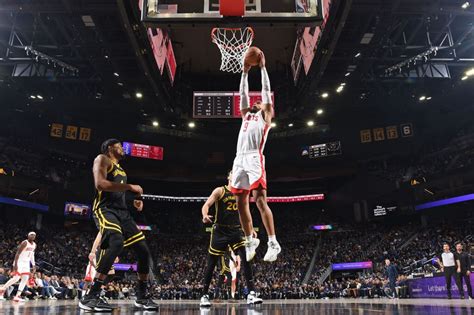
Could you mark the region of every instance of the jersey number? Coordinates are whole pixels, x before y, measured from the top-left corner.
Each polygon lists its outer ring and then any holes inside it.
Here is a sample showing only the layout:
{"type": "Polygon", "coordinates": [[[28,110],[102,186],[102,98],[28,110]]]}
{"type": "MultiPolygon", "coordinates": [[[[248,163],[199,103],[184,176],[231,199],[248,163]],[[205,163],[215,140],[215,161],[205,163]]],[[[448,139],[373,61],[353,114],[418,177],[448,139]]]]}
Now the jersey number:
{"type": "Polygon", "coordinates": [[[257,121],[259,120],[259,116],[255,115],[253,115],[248,117],[244,124],[243,132],[246,132],[250,121],[257,121]]]}
{"type": "Polygon", "coordinates": [[[236,211],[238,210],[237,203],[231,202],[229,203],[227,203],[227,207],[226,210],[232,211],[236,211]]]}
{"type": "Polygon", "coordinates": [[[246,121],[244,124],[243,132],[246,132],[249,124],[249,121],[246,121]]]}

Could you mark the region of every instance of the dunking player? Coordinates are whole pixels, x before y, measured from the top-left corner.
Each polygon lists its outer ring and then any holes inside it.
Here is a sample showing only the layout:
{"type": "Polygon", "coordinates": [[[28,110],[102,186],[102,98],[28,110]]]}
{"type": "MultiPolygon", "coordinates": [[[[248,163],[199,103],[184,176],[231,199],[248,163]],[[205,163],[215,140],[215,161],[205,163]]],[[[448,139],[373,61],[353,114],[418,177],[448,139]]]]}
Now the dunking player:
{"type": "Polygon", "coordinates": [[[29,232],[28,235],[27,240],[24,240],[20,245],[17,251],[14,259],[12,273],[12,278],[0,288],[0,296],[3,296],[5,291],[12,285],[16,283],[21,279],[18,289],[13,301],[17,302],[21,302],[26,301],[20,297],[28,281],[30,274],[30,262],[32,267],[32,273],[34,274],[36,271],[34,253],[36,246],[35,240],[36,236],[36,232],[29,232]]]}
{"type": "Polygon", "coordinates": [[[249,65],[244,65],[240,86],[240,108],[242,116],[242,123],[239,134],[237,146],[237,153],[233,164],[231,190],[235,195],[241,222],[245,235],[246,260],[251,261],[255,255],[255,250],[259,245],[260,241],[252,236],[253,226],[249,203],[249,195],[251,190],[261,215],[268,237],[268,249],[264,257],[264,261],[272,262],[276,260],[281,248],[276,238],[272,212],[267,203],[267,190],[265,166],[265,159],[263,152],[269,129],[270,129],[273,112],[270,83],[269,77],[265,65],[265,57],[261,51],[260,62],[262,89],[262,102],[257,102],[250,108],[248,80],[249,65]]]}
{"type": "MultiPolygon", "coordinates": [[[[138,228],[129,211],[126,203],[125,192],[129,191],[135,194],[137,198],[141,197],[143,190],[139,185],[132,185],[127,183],[127,175],[118,162],[123,159],[124,153],[121,143],[115,139],[108,139],[102,144],[101,149],[102,154],[98,155],[94,161],[93,173],[96,190],[96,196],[93,206],[94,221],[102,235],[101,249],[105,250],[97,265],[97,273],[90,291],[79,304],[81,309],[99,312],[112,312],[113,308],[105,301],[100,299],[100,291],[106,277],[116,257],[120,255],[124,246],[133,246],[138,259],[138,282],[137,299],[134,303],[136,307],[146,310],[157,310],[158,306],[149,297],[147,291],[150,256],[150,252],[143,234],[138,228]]],[[[143,208],[143,201],[134,199],[134,207],[140,212],[143,208]]]]}
{"type": "MultiPolygon", "coordinates": [[[[86,274],[84,280],[84,286],[82,291],[83,293],[83,298],[87,294],[88,288],[93,281],[96,275],[96,269],[97,265],[105,251],[105,250],[98,248],[102,240],[102,235],[100,231],[99,231],[93,243],[93,245],[88,257],[89,258],[89,262],[86,269],[86,274]],[[96,260],[98,256],[98,261],[96,260]]],[[[113,266],[112,266],[107,275],[108,275],[104,281],[104,285],[114,277],[115,273],[113,266]]],[[[117,256],[113,263],[118,263],[119,259],[117,256]]]]}
{"type": "MultiPolygon", "coordinates": [[[[245,242],[242,238],[241,230],[235,197],[230,191],[228,186],[216,188],[202,207],[202,219],[203,223],[214,223],[212,227],[210,243],[208,251],[209,255],[203,283],[204,288],[200,303],[201,307],[211,307],[208,293],[213,273],[219,258],[223,256],[229,247],[240,256],[245,255],[244,246],[245,242]],[[215,218],[209,215],[209,208],[214,204],[215,208],[215,218]]],[[[245,259],[243,264],[245,277],[249,293],[247,299],[247,304],[257,304],[262,303],[262,299],[258,298],[255,293],[252,270],[250,265],[245,259]]],[[[231,172],[228,177],[230,185],[231,172]]]]}

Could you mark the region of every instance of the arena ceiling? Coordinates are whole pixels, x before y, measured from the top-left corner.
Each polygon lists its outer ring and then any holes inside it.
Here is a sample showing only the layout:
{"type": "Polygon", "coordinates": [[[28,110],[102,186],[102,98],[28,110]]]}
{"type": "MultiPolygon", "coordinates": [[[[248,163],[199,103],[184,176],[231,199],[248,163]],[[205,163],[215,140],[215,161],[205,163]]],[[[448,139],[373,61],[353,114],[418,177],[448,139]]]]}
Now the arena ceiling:
{"type": "MultiPolygon", "coordinates": [[[[192,101],[189,94],[195,86],[210,89],[235,89],[239,78],[216,79],[214,70],[218,57],[217,48],[208,56],[202,55],[195,62],[192,50],[194,44],[208,39],[207,31],[201,30],[197,36],[183,30],[176,30],[173,39],[178,65],[177,78],[174,88],[155,68],[144,29],[138,20],[136,1],[92,0],[39,0],[35,1],[4,1],[0,6],[0,93],[7,96],[11,109],[25,111],[38,111],[52,115],[65,115],[90,117],[92,112],[97,115],[113,110],[136,123],[149,123],[157,117],[163,126],[186,126],[186,122],[192,118],[192,101]]],[[[279,34],[278,40],[270,30],[262,33],[267,49],[278,53],[267,53],[272,72],[272,84],[284,97],[278,119],[286,126],[289,121],[302,124],[312,116],[320,123],[330,123],[351,109],[366,110],[376,107],[396,108],[401,99],[408,109],[419,105],[421,96],[430,97],[433,104],[456,89],[462,90],[465,83],[461,79],[474,62],[473,7],[461,8],[465,1],[451,0],[353,0],[348,17],[338,19],[337,25],[344,26],[336,43],[332,37],[321,43],[308,75],[300,78],[298,85],[293,83],[290,67],[291,56],[296,35],[290,32],[279,34]],[[424,56],[415,63],[406,62],[416,56],[424,56]],[[324,115],[317,116],[316,109],[324,109],[324,115]],[[381,104],[389,96],[394,101],[381,104]],[[322,93],[329,93],[329,98],[322,98],[322,93]],[[341,93],[335,90],[344,83],[341,93]],[[431,50],[437,46],[436,54],[431,50]]]]}

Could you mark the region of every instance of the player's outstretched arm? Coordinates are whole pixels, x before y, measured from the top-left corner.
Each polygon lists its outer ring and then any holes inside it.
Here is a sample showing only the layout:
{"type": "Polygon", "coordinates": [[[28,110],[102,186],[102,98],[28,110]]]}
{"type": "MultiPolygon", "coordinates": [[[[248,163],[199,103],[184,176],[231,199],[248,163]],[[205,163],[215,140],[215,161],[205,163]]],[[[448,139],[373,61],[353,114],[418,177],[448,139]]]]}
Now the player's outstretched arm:
{"type": "Polygon", "coordinates": [[[219,199],[222,194],[222,187],[220,187],[215,189],[202,207],[201,211],[202,213],[202,222],[205,223],[212,223],[212,219],[213,217],[209,215],[209,209],[215,202],[219,200],[219,199]]]}
{"type": "Polygon", "coordinates": [[[263,109],[265,122],[268,124],[271,124],[271,120],[273,116],[273,110],[271,94],[271,89],[269,76],[267,71],[265,67],[265,57],[262,51],[259,65],[261,70],[261,74],[262,90],[261,92],[263,109]]]}
{"type": "Polygon", "coordinates": [[[106,179],[107,173],[108,168],[112,166],[110,159],[106,155],[101,154],[94,159],[93,171],[94,181],[96,189],[100,191],[115,192],[121,192],[130,191],[140,196],[143,194],[143,189],[139,185],[135,185],[118,183],[113,182],[106,179]]]}
{"type": "Polygon", "coordinates": [[[250,111],[250,103],[249,93],[248,74],[250,67],[248,67],[244,66],[243,72],[242,73],[239,91],[240,97],[240,109],[242,118],[244,118],[246,114],[250,111]]]}

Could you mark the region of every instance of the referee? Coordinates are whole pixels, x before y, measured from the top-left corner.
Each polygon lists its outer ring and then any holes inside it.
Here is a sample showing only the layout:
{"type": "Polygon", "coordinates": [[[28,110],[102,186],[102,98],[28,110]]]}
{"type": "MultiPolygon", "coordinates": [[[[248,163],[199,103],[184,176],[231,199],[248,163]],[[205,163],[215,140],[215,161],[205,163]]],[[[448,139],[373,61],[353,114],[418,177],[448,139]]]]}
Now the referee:
{"type": "Polygon", "coordinates": [[[461,299],[464,299],[464,293],[461,287],[458,275],[457,273],[460,273],[460,265],[459,260],[456,260],[454,254],[450,250],[449,244],[445,243],[443,245],[443,252],[441,255],[442,262],[440,263],[441,267],[441,271],[444,272],[445,277],[448,295],[448,299],[452,299],[451,288],[451,283],[452,277],[454,277],[456,284],[461,295],[461,299]]]}
{"type": "Polygon", "coordinates": [[[473,298],[472,289],[470,278],[471,260],[469,254],[463,251],[463,246],[461,242],[457,242],[455,246],[456,249],[455,256],[456,261],[459,261],[460,269],[458,269],[459,282],[461,286],[462,292],[461,297],[464,293],[462,285],[463,279],[466,284],[468,293],[468,297],[470,300],[473,298]]]}

